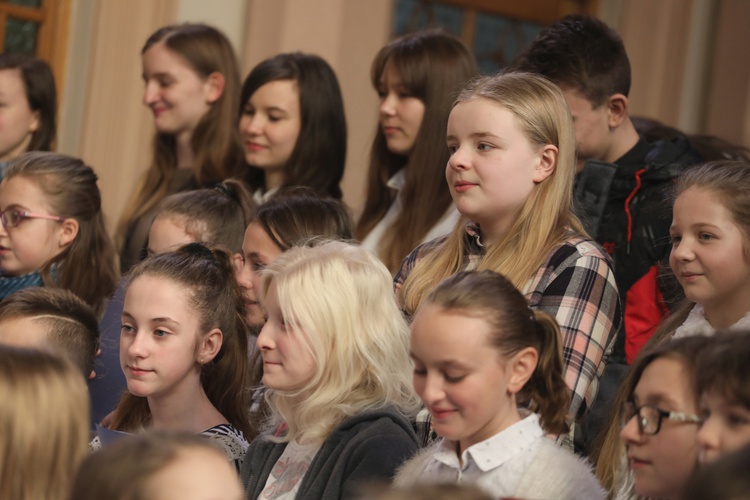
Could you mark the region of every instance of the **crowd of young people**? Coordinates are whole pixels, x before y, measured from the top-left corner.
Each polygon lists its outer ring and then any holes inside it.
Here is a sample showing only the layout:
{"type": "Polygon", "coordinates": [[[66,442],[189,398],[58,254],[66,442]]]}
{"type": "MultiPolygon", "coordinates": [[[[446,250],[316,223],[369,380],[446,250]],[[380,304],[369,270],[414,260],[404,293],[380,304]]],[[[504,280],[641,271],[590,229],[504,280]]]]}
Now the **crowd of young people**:
{"type": "Polygon", "coordinates": [[[631,69],[621,38],[604,23],[587,16],[569,16],[545,29],[509,70],[479,77],[475,58],[459,39],[438,30],[393,39],[375,55],[370,76],[380,101],[363,212],[356,222],[341,199],[347,135],[342,94],[332,67],[316,54],[281,53],[258,64],[241,84],[234,51],[222,32],[203,24],[171,25],[155,31],[142,48],[145,105],[154,113],[153,157],[117,227],[119,258],[105,226],[95,171],[78,159],[50,152],[55,128],[55,85],[44,62],[0,55],[0,113],[13,112],[11,131],[0,130],[0,398],[15,404],[0,406],[0,495],[4,498],[292,499],[385,498],[524,498],[528,499],[691,498],[699,490],[727,496],[749,489],[744,475],[750,454],[750,169],[746,156],[705,162],[684,134],[650,142],[637,130],[627,111],[631,69]]]}

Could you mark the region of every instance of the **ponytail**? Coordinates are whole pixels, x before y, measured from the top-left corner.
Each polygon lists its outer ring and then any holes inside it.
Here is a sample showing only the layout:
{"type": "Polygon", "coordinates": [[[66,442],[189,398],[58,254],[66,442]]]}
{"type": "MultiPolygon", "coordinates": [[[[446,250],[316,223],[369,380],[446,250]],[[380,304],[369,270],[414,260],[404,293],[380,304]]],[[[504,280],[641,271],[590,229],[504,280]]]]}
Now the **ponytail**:
{"type": "Polygon", "coordinates": [[[557,435],[566,433],[570,430],[566,419],[568,409],[570,405],[570,392],[563,377],[562,349],[560,342],[560,332],[559,327],[554,317],[542,311],[535,311],[532,323],[535,334],[540,339],[538,351],[538,360],[537,365],[531,377],[518,396],[520,401],[522,397],[527,397],[530,409],[539,414],[542,427],[548,432],[557,435]]]}
{"type": "Polygon", "coordinates": [[[425,299],[424,304],[431,304],[446,310],[462,311],[486,320],[491,329],[489,343],[499,351],[503,357],[511,357],[522,350],[531,347],[538,352],[538,362],[533,374],[516,396],[519,404],[526,405],[533,411],[540,414],[542,427],[549,433],[560,434],[568,432],[569,428],[566,419],[571,397],[570,390],[564,381],[560,331],[555,318],[544,312],[529,309],[526,299],[507,278],[492,270],[459,272],[440,283],[425,299]]]}

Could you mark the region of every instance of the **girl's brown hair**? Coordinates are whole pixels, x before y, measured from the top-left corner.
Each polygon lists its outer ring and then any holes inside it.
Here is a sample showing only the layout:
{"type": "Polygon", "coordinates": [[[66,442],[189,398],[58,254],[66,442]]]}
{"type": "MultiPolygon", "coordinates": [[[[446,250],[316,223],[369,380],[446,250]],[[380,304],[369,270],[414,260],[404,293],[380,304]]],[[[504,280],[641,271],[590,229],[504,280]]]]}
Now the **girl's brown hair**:
{"type": "Polygon", "coordinates": [[[655,360],[664,358],[678,360],[683,366],[685,371],[690,378],[690,385],[693,389],[693,397],[698,401],[698,394],[695,388],[695,381],[696,365],[699,355],[704,352],[711,340],[703,336],[696,336],[683,338],[642,350],[635,359],[630,371],[625,378],[613,402],[605,432],[601,437],[595,452],[592,456],[592,461],[595,465],[596,477],[605,489],[613,495],[623,481],[626,463],[623,459],[625,452],[625,447],[620,436],[621,427],[623,418],[623,407],[626,402],[631,399],[637,385],[645,369],[655,360]]]}
{"type": "Polygon", "coordinates": [[[97,182],[98,178],[93,169],[78,159],[54,153],[37,151],[24,153],[10,163],[5,174],[5,180],[18,176],[34,182],[43,192],[50,209],[55,215],[76,220],[78,224],[78,233],[74,240],[60,253],[49,261],[40,271],[45,285],[70,290],[88,304],[98,313],[102,312],[105,301],[114,293],[119,275],[116,266],[115,250],[106,228],[101,206],[101,197],[97,182]]]}
{"type": "Polygon", "coordinates": [[[750,354],[750,331],[742,330],[740,331],[727,331],[717,332],[713,339],[711,344],[701,355],[697,362],[696,373],[696,390],[700,395],[710,392],[724,399],[731,404],[736,404],[750,409],[750,354]]]}
{"type": "Polygon", "coordinates": [[[542,426],[548,432],[555,434],[567,433],[569,429],[566,419],[570,401],[570,392],[563,378],[562,348],[560,342],[560,331],[556,321],[552,316],[542,311],[532,311],[528,306],[525,298],[510,281],[494,271],[459,272],[440,283],[427,297],[423,304],[434,306],[442,310],[458,312],[482,319],[492,327],[491,345],[500,351],[503,358],[508,358],[530,346],[538,352],[538,362],[533,374],[521,391],[516,395],[518,404],[528,407],[533,411],[539,413],[542,426]]]}
{"type": "MultiPolygon", "coordinates": [[[[244,321],[245,311],[245,301],[236,279],[232,255],[227,251],[217,247],[209,248],[199,243],[192,243],[181,247],[178,251],[156,255],[136,265],[127,276],[126,289],[134,281],[144,275],[164,278],[179,284],[188,292],[191,305],[200,318],[200,330],[205,333],[214,328],[220,329],[223,337],[220,351],[212,361],[202,365],[200,378],[204,389],[211,403],[231,424],[244,433],[249,432],[248,413],[249,404],[248,379],[248,332],[244,321]]],[[[117,407],[111,428],[131,432],[147,425],[150,419],[150,412],[147,399],[126,392],[117,407]]]]}
{"type": "Polygon", "coordinates": [[[389,152],[382,128],[378,127],[371,149],[366,202],[356,230],[356,237],[362,240],[385,215],[394,198],[393,190],[387,185],[389,179],[407,165],[404,187],[398,195],[403,201],[403,210],[392,226],[386,232],[377,252],[393,274],[406,255],[421,242],[430,230],[443,216],[452,202],[448,186],[445,180],[445,167],[450,154],[445,143],[447,123],[453,99],[464,84],[479,73],[475,58],[459,39],[440,31],[431,30],[402,36],[382,48],[376,56],[371,69],[372,86],[380,92],[382,75],[388,66],[394,69],[409,94],[424,102],[425,110],[420,128],[409,157],[389,152]]]}
{"type": "MultiPolygon", "coordinates": [[[[240,81],[235,54],[229,41],[218,29],[202,24],[181,24],[163,27],[151,35],[142,49],[141,55],[158,43],[163,43],[171,51],[185,60],[200,78],[205,79],[218,71],[224,78],[223,92],[201,119],[191,137],[191,148],[195,156],[193,168],[193,175],[198,186],[209,186],[230,177],[239,177],[243,174],[244,156],[236,123],[239,106],[240,81]]],[[[176,142],[173,135],[156,132],[154,140],[152,164],[140,181],[123,213],[118,226],[118,236],[123,239],[131,221],[138,218],[153,209],[159,201],[165,197],[171,179],[177,167],[176,142]]]]}

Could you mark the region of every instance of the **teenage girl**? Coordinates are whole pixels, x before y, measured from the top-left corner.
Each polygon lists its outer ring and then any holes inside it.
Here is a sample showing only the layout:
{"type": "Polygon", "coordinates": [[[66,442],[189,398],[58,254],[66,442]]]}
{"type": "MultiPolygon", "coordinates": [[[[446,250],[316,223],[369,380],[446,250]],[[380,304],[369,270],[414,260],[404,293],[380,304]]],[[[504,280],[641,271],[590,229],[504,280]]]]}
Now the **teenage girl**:
{"type": "Polygon", "coordinates": [[[701,396],[700,406],[703,423],[698,433],[698,442],[701,449],[701,462],[711,462],[724,455],[750,445],[750,330],[745,329],[737,332],[724,331],[718,334],[697,361],[696,372],[697,391],[701,396]]]}
{"type": "Polygon", "coordinates": [[[333,239],[351,239],[353,235],[353,224],[347,207],[340,201],[322,196],[310,188],[302,187],[292,187],[283,189],[257,208],[245,230],[242,245],[242,267],[239,272],[238,279],[247,299],[247,312],[246,321],[249,327],[257,333],[265,322],[265,314],[258,300],[258,291],[260,280],[258,273],[284,252],[296,245],[317,237],[333,239]]]}
{"type": "Polygon", "coordinates": [[[152,500],[204,500],[208,498],[216,500],[242,500],[244,496],[235,470],[227,462],[224,454],[209,442],[199,436],[153,432],[120,440],[88,457],[81,465],[74,483],[71,498],[78,500],[96,500],[100,499],[119,500],[147,499],[152,500]]]}
{"type": "Polygon", "coordinates": [[[381,49],[372,64],[371,81],[380,98],[379,124],[371,150],[368,176],[367,199],[355,233],[364,247],[375,253],[392,272],[396,271],[402,259],[417,245],[450,232],[458,217],[448,187],[443,178],[443,170],[450,154],[444,146],[446,125],[453,98],[465,83],[479,73],[473,56],[459,39],[439,31],[427,31],[399,37],[381,49]]]}
{"type": "Polygon", "coordinates": [[[78,159],[47,152],[29,152],[20,156],[9,165],[0,187],[0,271],[0,299],[18,290],[31,286],[52,286],[69,290],[89,304],[99,315],[102,311],[104,303],[114,292],[118,277],[113,246],[105,227],[96,175],[93,170],[78,159]]]}
{"type": "Polygon", "coordinates": [[[129,392],[125,393],[114,413],[110,428],[133,433],[147,429],[180,431],[205,435],[221,444],[229,458],[239,467],[247,445],[242,433],[248,430],[247,410],[249,406],[247,387],[247,331],[243,321],[244,305],[237,283],[231,254],[218,248],[212,250],[195,242],[174,252],[157,255],[138,264],[128,275],[122,317],[122,331],[120,339],[120,359],[129,392]]]}
{"type": "Polygon", "coordinates": [[[710,335],[719,329],[750,329],[750,263],[747,258],[750,245],[750,163],[734,161],[716,161],[692,168],[678,178],[670,233],[672,240],[670,266],[685,293],[686,301],[654,334],[651,345],[663,342],[665,338],[676,338],[699,334],[710,335]]]}
{"type": "Polygon", "coordinates": [[[635,497],[676,499],[698,464],[697,435],[701,419],[698,415],[698,397],[693,381],[697,359],[705,350],[711,339],[698,336],[660,345],[653,349],[644,349],[632,366],[617,401],[619,408],[619,422],[612,422],[612,430],[619,433],[621,440],[617,445],[618,451],[613,454],[611,449],[603,448],[597,464],[597,476],[603,477],[615,499],[630,499],[635,497]],[[623,445],[626,449],[626,462],[620,451],[623,445]]]}
{"type": "Polygon", "coordinates": [[[268,266],[263,276],[261,295],[268,319],[257,340],[264,367],[263,382],[268,389],[266,397],[272,410],[267,434],[255,439],[248,450],[241,475],[249,498],[285,496],[289,498],[322,499],[353,498],[358,483],[390,478],[401,463],[417,450],[417,441],[408,419],[418,406],[410,382],[410,363],[408,357],[408,329],[392,295],[390,273],[375,257],[362,248],[340,242],[328,242],[316,247],[298,247],[290,249],[268,266]]]}
{"type": "Polygon", "coordinates": [[[139,182],[120,219],[118,235],[122,243],[120,253],[122,270],[125,271],[145,256],[147,235],[154,215],[153,210],[161,199],[175,192],[209,186],[230,177],[241,177],[243,173],[242,149],[235,119],[239,103],[239,76],[235,55],[229,42],[221,32],[212,27],[200,24],[183,24],[163,27],[151,35],[141,51],[145,87],[143,101],[153,112],[156,131],[151,165],[139,182]]]}
{"type": "Polygon", "coordinates": [[[605,498],[605,493],[596,480],[588,464],[547,438],[547,434],[559,435],[568,431],[566,420],[570,397],[563,378],[558,326],[550,315],[529,309],[523,296],[507,279],[492,271],[460,272],[443,281],[422,303],[411,324],[411,355],[414,365],[413,385],[431,415],[433,429],[444,439],[406,464],[397,479],[396,484],[459,482],[475,483],[494,497],[549,499],[605,498]],[[518,411],[519,404],[536,412],[518,411]]]}
{"type": "Polygon", "coordinates": [[[4,124],[0,130],[0,179],[2,179],[6,162],[27,151],[50,151],[55,138],[56,126],[55,120],[57,105],[56,89],[53,74],[48,64],[41,60],[27,55],[5,53],[0,55],[0,120],[4,124]]]}
{"type": "Polygon", "coordinates": [[[347,135],[343,101],[336,75],[326,61],[315,55],[296,52],[277,55],[258,64],[249,74],[242,87],[239,128],[243,141],[246,161],[249,166],[249,179],[257,204],[265,201],[282,186],[306,186],[340,200],[342,195],[339,185],[343,175],[346,157],[347,135]]]}
{"type": "Polygon", "coordinates": [[[27,499],[68,500],[71,486],[78,467],[87,454],[89,405],[84,379],[80,371],[69,360],[45,350],[32,350],[0,345],[0,397],[3,403],[0,407],[0,434],[2,442],[0,449],[0,499],[27,499]]]}
{"type": "Polygon", "coordinates": [[[406,259],[396,278],[396,289],[408,314],[412,314],[430,290],[447,277],[461,270],[489,269],[503,274],[524,294],[531,308],[551,314],[560,326],[566,383],[573,392],[569,417],[578,419],[586,413],[598,389],[598,379],[605,366],[603,354],[622,322],[619,299],[610,262],[605,252],[586,236],[577,217],[571,211],[572,185],[575,174],[575,149],[574,130],[568,109],[558,88],[540,76],[521,73],[508,73],[476,80],[461,92],[450,115],[447,131],[447,146],[451,154],[445,174],[454,203],[463,217],[449,236],[434,240],[418,248],[406,259]]]}
{"type": "MultiPolygon", "coordinates": [[[[220,246],[232,252],[235,263],[240,266],[243,232],[252,211],[252,200],[243,182],[233,179],[229,179],[212,187],[175,193],[164,198],[155,209],[155,218],[149,231],[147,255],[151,256],[174,250],[187,243],[202,242],[220,246]]],[[[124,295],[124,282],[121,281],[100,322],[101,342],[101,353],[97,360],[97,377],[88,384],[92,398],[92,417],[94,422],[99,422],[115,408],[127,384],[120,367],[119,342],[124,295]]]]}

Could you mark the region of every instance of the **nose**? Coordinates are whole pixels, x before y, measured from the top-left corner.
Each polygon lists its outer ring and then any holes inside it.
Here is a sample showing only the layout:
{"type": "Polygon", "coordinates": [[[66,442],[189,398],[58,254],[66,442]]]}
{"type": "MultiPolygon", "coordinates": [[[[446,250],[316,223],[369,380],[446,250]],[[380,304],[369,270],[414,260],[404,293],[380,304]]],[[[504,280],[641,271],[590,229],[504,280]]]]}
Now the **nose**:
{"type": "Polygon", "coordinates": [[[269,321],[263,327],[258,335],[256,340],[256,344],[257,348],[261,351],[269,351],[275,349],[275,344],[273,341],[273,337],[270,331],[269,321]]]}
{"type": "Polygon", "coordinates": [[[250,271],[250,267],[247,263],[239,267],[237,274],[237,280],[240,287],[246,290],[250,290],[253,289],[253,274],[251,270],[250,271]]]}
{"type": "Polygon", "coordinates": [[[671,253],[673,258],[679,261],[683,261],[684,262],[693,260],[694,256],[694,252],[693,252],[689,242],[685,237],[682,240],[673,245],[671,253]]]}
{"type": "Polygon", "coordinates": [[[158,100],[158,87],[156,82],[151,81],[147,81],[144,90],[143,99],[143,103],[147,106],[149,106],[158,100]]]}
{"type": "Polygon", "coordinates": [[[452,152],[449,158],[448,163],[448,167],[453,170],[457,171],[466,169],[470,167],[470,159],[466,149],[459,146],[452,152]]]}
{"type": "Polygon", "coordinates": [[[620,437],[627,443],[641,443],[644,437],[639,428],[637,421],[638,415],[633,415],[630,419],[626,421],[620,433],[620,437]]]}
{"type": "Polygon", "coordinates": [[[261,134],[262,130],[263,119],[256,113],[252,115],[247,114],[242,116],[241,121],[241,130],[245,135],[250,136],[257,136],[261,134]]]}
{"type": "Polygon", "coordinates": [[[124,340],[130,338],[127,348],[128,355],[132,358],[143,358],[147,356],[148,351],[147,346],[146,335],[136,332],[137,333],[127,336],[123,335],[124,340]]]}
{"type": "Polygon", "coordinates": [[[443,385],[439,377],[433,375],[428,373],[425,378],[423,390],[421,392],[420,396],[424,403],[428,406],[434,405],[445,398],[445,393],[443,389],[443,385]]]}
{"type": "Polygon", "coordinates": [[[715,424],[715,420],[710,417],[704,421],[699,430],[697,436],[697,440],[700,450],[700,460],[703,462],[710,461],[717,454],[720,449],[720,439],[715,424]]]}
{"type": "Polygon", "coordinates": [[[379,109],[381,116],[395,116],[395,107],[396,97],[393,92],[389,92],[381,98],[379,109]]]}

